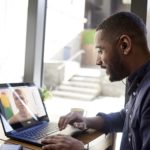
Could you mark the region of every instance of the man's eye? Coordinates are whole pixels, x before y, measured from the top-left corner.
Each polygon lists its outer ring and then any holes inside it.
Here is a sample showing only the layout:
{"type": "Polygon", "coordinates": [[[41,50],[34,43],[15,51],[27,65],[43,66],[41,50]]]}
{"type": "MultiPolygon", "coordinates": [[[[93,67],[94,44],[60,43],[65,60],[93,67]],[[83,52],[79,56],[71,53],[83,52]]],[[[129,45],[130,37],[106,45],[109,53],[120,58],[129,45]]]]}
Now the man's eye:
{"type": "Polygon", "coordinates": [[[103,52],[103,50],[99,48],[98,47],[97,52],[100,54],[104,53],[103,52]]]}
{"type": "Polygon", "coordinates": [[[98,53],[102,53],[104,51],[100,50],[99,49],[98,53]]]}

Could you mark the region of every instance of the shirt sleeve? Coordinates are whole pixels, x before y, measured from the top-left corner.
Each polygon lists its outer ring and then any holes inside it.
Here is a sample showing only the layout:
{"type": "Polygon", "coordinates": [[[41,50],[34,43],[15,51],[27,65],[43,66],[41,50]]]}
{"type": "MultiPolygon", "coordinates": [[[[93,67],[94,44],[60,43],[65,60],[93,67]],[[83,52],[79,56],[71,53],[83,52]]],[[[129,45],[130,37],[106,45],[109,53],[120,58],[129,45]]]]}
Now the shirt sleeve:
{"type": "Polygon", "coordinates": [[[144,99],[143,105],[140,106],[142,106],[141,113],[140,133],[142,141],[142,146],[141,150],[146,150],[150,149],[150,94],[149,90],[150,92],[150,88],[145,95],[143,99],[144,99]]]}
{"type": "Polygon", "coordinates": [[[101,116],[103,118],[104,122],[104,127],[102,129],[103,132],[107,134],[107,133],[118,132],[122,132],[125,118],[125,111],[123,108],[120,112],[112,113],[108,114],[102,113],[101,112],[97,114],[97,116],[101,116]]]}

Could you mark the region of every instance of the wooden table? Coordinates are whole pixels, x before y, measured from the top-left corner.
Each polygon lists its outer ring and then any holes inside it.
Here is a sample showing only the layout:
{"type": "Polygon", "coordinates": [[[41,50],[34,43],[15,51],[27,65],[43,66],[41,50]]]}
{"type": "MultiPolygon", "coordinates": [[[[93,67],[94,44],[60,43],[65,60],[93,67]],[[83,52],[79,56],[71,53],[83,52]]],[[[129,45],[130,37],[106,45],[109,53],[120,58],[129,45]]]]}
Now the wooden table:
{"type": "MultiPolygon", "coordinates": [[[[113,136],[112,134],[108,134],[107,136],[103,134],[99,135],[101,134],[97,132],[93,133],[91,133],[82,135],[77,138],[78,139],[84,142],[85,143],[89,143],[89,146],[90,150],[112,150],[113,148],[113,136]]],[[[42,148],[37,146],[22,142],[16,141],[17,140],[8,139],[6,140],[0,139],[0,142],[3,143],[15,144],[19,144],[23,146],[23,150],[41,150],[42,148]]]]}

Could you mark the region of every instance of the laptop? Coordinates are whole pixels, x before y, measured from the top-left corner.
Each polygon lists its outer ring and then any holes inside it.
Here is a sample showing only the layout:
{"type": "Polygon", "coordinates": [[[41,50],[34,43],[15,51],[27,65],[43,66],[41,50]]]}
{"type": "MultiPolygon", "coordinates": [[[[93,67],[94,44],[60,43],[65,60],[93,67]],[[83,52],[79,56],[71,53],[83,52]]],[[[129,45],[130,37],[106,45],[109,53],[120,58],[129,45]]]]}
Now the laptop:
{"type": "MultiPolygon", "coordinates": [[[[55,134],[59,134],[57,123],[54,123],[50,122],[45,106],[41,97],[38,89],[34,83],[11,83],[7,84],[0,84],[0,116],[5,135],[8,137],[16,140],[25,142],[39,146],[42,146],[41,141],[44,137],[55,134]]],[[[70,130],[64,131],[63,134],[66,132],[66,134],[72,135],[77,131],[73,129],[68,129],[70,130]]]]}

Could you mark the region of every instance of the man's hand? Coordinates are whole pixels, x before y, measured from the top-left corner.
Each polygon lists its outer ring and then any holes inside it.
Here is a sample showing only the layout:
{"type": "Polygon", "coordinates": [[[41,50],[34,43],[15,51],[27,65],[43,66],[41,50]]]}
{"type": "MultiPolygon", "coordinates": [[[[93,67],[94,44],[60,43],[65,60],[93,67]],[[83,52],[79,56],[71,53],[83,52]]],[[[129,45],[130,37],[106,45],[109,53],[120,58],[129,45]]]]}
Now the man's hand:
{"type": "Polygon", "coordinates": [[[61,135],[57,135],[53,136],[49,136],[42,140],[42,144],[45,145],[41,148],[44,150],[83,150],[84,148],[84,144],[80,141],[76,139],[69,136],[61,135]]]}
{"type": "Polygon", "coordinates": [[[60,130],[61,130],[65,129],[68,124],[72,125],[77,128],[84,130],[86,129],[86,120],[80,113],[76,112],[70,112],[70,113],[64,116],[60,117],[58,124],[60,130]]]}

